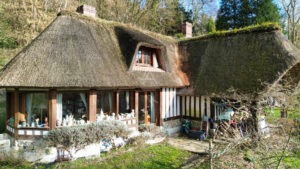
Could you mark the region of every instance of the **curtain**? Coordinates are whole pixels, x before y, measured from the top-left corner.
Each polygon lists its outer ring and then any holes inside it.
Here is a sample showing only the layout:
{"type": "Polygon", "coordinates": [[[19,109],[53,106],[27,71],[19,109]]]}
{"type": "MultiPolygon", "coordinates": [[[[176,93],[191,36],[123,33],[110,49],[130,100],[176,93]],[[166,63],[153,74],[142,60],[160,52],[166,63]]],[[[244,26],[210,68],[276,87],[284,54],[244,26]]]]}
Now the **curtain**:
{"type": "Polygon", "coordinates": [[[155,99],[154,92],[151,92],[151,99],[150,97],[151,105],[150,109],[151,111],[151,123],[155,123],[155,99]]]}
{"type": "Polygon", "coordinates": [[[33,99],[32,94],[26,94],[25,102],[26,106],[27,120],[27,122],[30,126],[32,122],[32,97],[33,99]]]}
{"type": "MultiPolygon", "coordinates": [[[[130,108],[130,98],[129,91],[126,91],[126,110],[129,110],[130,108]]],[[[122,104],[122,103],[121,102],[121,104],[122,104]]]]}
{"type": "Polygon", "coordinates": [[[112,111],[112,92],[109,92],[108,96],[109,100],[108,99],[109,103],[109,106],[110,110],[108,111],[112,111]]]}
{"type": "Polygon", "coordinates": [[[154,54],[153,57],[153,67],[158,68],[158,64],[156,54],[154,54]]]}
{"type": "Polygon", "coordinates": [[[82,100],[84,104],[86,109],[87,109],[87,104],[86,97],[85,93],[80,93],[81,100],[82,100]]]}
{"type": "Polygon", "coordinates": [[[60,92],[58,95],[57,93],[57,121],[58,119],[61,123],[62,121],[62,106],[63,108],[62,104],[63,100],[62,102],[63,98],[63,96],[60,92]]]}

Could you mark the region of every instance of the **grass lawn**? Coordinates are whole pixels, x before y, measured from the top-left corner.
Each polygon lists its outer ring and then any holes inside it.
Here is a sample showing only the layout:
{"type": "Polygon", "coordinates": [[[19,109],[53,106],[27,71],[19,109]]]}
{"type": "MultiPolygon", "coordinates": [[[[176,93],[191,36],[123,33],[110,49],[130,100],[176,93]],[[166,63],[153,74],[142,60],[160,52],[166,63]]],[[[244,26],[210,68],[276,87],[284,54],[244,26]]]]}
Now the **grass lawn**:
{"type": "Polygon", "coordinates": [[[172,169],[181,168],[187,161],[192,155],[191,153],[175,148],[167,144],[160,144],[156,145],[143,145],[138,147],[132,151],[123,151],[127,148],[123,148],[120,150],[110,154],[106,154],[100,155],[106,160],[101,160],[101,158],[89,159],[79,159],[75,161],[69,162],[65,162],[48,165],[19,164],[18,166],[7,163],[0,162],[0,168],[35,168],[33,167],[42,168],[56,168],[63,169],[68,168],[81,169],[100,168],[98,169],[126,168],[135,169],[142,168],[151,169],[157,168],[172,169]],[[116,153],[121,152],[118,154],[116,153]]]}
{"type": "MultiPolygon", "coordinates": [[[[273,122],[278,120],[279,118],[280,120],[281,114],[281,109],[279,108],[273,108],[273,112],[272,113],[271,108],[265,108],[264,112],[265,111],[266,112],[268,116],[267,115],[266,120],[269,122],[273,122]]],[[[291,111],[293,110],[288,110],[288,118],[292,119],[297,116],[300,115],[300,108],[299,108],[295,111],[296,110],[291,111]]]]}

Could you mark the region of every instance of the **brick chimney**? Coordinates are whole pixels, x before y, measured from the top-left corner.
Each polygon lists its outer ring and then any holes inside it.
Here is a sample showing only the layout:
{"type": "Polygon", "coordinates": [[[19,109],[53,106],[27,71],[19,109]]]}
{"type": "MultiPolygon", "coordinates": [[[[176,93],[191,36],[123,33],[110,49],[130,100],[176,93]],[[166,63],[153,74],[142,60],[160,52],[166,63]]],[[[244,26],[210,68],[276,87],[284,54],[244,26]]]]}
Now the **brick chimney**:
{"type": "Polygon", "coordinates": [[[182,25],[182,33],[188,38],[192,37],[192,24],[186,21],[186,23],[185,21],[182,25]]]}
{"type": "Polygon", "coordinates": [[[83,14],[84,15],[96,17],[96,9],[95,7],[84,4],[84,5],[79,6],[76,11],[79,13],[83,14]]]}

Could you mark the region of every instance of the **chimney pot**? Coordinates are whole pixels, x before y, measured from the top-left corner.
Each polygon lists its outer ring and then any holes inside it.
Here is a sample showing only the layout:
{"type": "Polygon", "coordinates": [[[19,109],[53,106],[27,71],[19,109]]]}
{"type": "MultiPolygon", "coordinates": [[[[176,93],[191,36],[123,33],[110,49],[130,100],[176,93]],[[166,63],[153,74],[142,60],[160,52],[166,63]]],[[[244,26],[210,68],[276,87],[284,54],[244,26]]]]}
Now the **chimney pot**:
{"type": "Polygon", "coordinates": [[[84,15],[96,17],[96,8],[92,6],[86,5],[85,4],[80,6],[79,6],[76,11],[79,13],[83,14],[84,15]]]}
{"type": "Polygon", "coordinates": [[[184,22],[182,25],[182,33],[188,38],[192,37],[192,24],[189,22],[184,22]]]}

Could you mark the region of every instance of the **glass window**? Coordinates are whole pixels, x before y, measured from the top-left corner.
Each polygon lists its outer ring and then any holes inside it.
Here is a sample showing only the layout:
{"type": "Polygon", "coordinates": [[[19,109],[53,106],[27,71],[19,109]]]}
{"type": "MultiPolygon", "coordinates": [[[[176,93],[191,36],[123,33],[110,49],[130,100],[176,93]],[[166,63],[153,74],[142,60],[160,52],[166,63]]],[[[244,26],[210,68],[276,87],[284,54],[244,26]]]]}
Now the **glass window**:
{"type": "Polygon", "coordinates": [[[65,118],[72,116],[73,116],[74,120],[80,120],[82,119],[86,121],[87,119],[87,107],[86,94],[84,93],[63,93],[62,98],[62,117],[65,118]]]}
{"type": "Polygon", "coordinates": [[[143,47],[140,49],[139,50],[136,57],[136,63],[141,64],[153,65],[152,64],[152,58],[155,53],[155,56],[156,58],[155,49],[143,47]]]}
{"type": "Polygon", "coordinates": [[[119,111],[120,115],[122,113],[131,113],[130,106],[131,105],[130,92],[128,91],[120,91],[119,94],[119,111]]]}
{"type": "Polygon", "coordinates": [[[148,123],[155,123],[155,93],[153,92],[147,92],[147,105],[148,119],[148,123]]]}
{"type": "Polygon", "coordinates": [[[144,64],[150,64],[150,59],[151,51],[149,50],[145,50],[144,53],[144,64]]]}
{"type": "Polygon", "coordinates": [[[136,62],[138,63],[142,63],[142,50],[139,50],[137,55],[136,62]]]}
{"type": "Polygon", "coordinates": [[[34,93],[30,94],[26,94],[25,99],[25,104],[26,118],[28,126],[35,127],[48,127],[49,120],[48,117],[48,94],[44,93],[34,93]]]}
{"type": "Polygon", "coordinates": [[[97,93],[97,113],[100,113],[101,111],[101,110],[105,113],[110,114],[112,111],[112,92],[108,91],[101,91],[97,93]]]}

